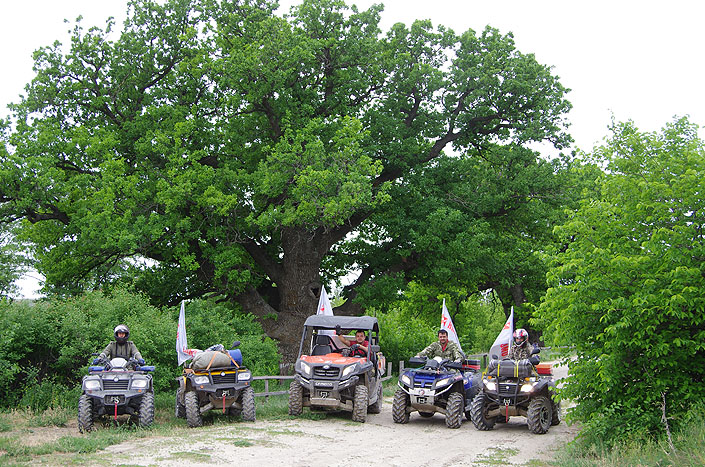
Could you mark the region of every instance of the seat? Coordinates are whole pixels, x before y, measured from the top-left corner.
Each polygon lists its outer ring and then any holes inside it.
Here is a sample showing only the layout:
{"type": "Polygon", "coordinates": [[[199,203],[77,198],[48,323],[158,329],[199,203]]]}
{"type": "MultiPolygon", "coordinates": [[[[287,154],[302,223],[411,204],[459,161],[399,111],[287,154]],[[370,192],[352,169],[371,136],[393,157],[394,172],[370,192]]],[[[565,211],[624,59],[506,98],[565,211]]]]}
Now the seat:
{"type": "Polygon", "coordinates": [[[315,344],[312,350],[311,356],[312,355],[314,356],[325,355],[332,352],[332,349],[329,336],[325,335],[320,335],[320,334],[316,336],[315,344]]]}

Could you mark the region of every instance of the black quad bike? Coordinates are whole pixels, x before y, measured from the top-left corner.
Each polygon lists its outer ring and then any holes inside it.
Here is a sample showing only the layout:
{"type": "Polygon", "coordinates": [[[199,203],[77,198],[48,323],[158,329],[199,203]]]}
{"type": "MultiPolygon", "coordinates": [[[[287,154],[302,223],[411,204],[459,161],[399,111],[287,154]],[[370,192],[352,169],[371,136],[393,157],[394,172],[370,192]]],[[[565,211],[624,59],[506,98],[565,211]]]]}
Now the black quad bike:
{"type": "Polygon", "coordinates": [[[410,364],[423,365],[419,368],[407,369],[400,374],[398,384],[399,388],[395,392],[392,410],[393,422],[403,424],[408,423],[412,412],[417,411],[423,418],[430,418],[437,412],[445,415],[445,423],[448,428],[457,428],[461,427],[463,412],[470,420],[469,411],[471,404],[480,384],[479,361],[466,359],[465,364],[444,360],[439,357],[432,359],[424,357],[414,357],[409,360],[410,364]]]}
{"type": "Polygon", "coordinates": [[[386,361],[380,351],[378,322],[376,318],[367,316],[358,317],[315,315],[309,317],[305,322],[297,361],[295,365],[295,379],[290,383],[289,398],[289,415],[301,415],[304,406],[315,410],[334,411],[344,410],[352,412],[352,421],[364,423],[368,413],[380,414],[382,401],[382,378],[386,361]],[[364,331],[369,344],[368,353],[353,352],[333,332],[336,328],[352,331],[364,331]]]}
{"type": "Polygon", "coordinates": [[[127,415],[141,427],[149,427],[154,419],[154,396],[151,372],[155,371],[153,366],[143,365],[144,361],[134,359],[114,358],[109,361],[95,359],[93,366],[89,366],[89,374],[84,376],[82,380],[82,394],[79,399],[78,406],[78,428],[81,433],[92,431],[97,420],[104,416],[111,416],[117,419],[117,415],[127,415]]]}
{"type": "Polygon", "coordinates": [[[235,348],[241,343],[236,340],[227,353],[230,356],[225,358],[225,367],[222,362],[223,354],[219,352],[218,367],[210,365],[204,368],[184,368],[183,373],[177,380],[179,384],[175,399],[175,414],[177,418],[185,418],[189,427],[199,427],[203,425],[203,414],[211,410],[218,410],[230,416],[241,416],[244,421],[255,421],[256,414],[254,390],[251,385],[252,375],[250,371],[242,365],[242,355],[240,350],[235,348]]]}
{"type": "Polygon", "coordinates": [[[560,424],[560,405],[554,401],[555,387],[550,364],[538,364],[538,349],[533,349],[531,358],[517,361],[507,359],[501,360],[495,359],[491,360],[483,380],[482,388],[473,401],[471,409],[471,418],[477,430],[491,430],[497,422],[507,422],[511,416],[521,416],[526,417],[529,430],[536,434],[545,434],[551,426],[560,424]]]}

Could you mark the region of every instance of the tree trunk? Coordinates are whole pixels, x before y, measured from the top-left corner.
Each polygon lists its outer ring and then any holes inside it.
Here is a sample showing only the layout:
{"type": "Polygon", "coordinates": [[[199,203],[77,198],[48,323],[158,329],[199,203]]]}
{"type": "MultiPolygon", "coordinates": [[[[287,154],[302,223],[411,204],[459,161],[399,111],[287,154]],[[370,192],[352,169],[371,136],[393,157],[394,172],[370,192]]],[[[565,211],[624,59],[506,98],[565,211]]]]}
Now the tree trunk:
{"type": "Polygon", "coordinates": [[[282,360],[281,373],[287,373],[297,358],[304,323],[307,317],[316,314],[321,289],[320,276],[321,251],[325,246],[316,241],[315,234],[301,229],[286,229],[282,234],[283,255],[280,273],[276,282],[277,299],[267,302],[262,294],[253,288],[249,289],[237,299],[244,311],[250,312],[258,317],[267,335],[277,341],[282,360]]]}

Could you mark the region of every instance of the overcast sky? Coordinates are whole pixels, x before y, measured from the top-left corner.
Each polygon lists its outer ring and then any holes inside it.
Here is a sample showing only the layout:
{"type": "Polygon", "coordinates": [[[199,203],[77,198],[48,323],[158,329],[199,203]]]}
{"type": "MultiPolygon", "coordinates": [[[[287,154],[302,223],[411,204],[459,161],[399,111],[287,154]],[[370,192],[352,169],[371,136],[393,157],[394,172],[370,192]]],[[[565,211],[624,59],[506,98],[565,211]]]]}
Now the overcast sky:
{"type": "MultiPolygon", "coordinates": [[[[563,85],[573,90],[567,96],[574,106],[568,117],[576,147],[588,151],[606,136],[612,115],[619,121],[630,119],[643,131],[656,131],[675,116],[689,115],[692,122],[705,126],[705,88],[703,76],[703,47],[705,43],[705,3],[693,0],[652,1],[618,0],[571,1],[567,0],[435,0],[387,0],[382,17],[382,30],[397,22],[409,24],[416,19],[431,19],[434,25],[443,24],[460,33],[470,28],[480,33],[488,24],[504,33],[513,32],[519,51],[535,54],[539,62],[553,67],[563,85]]],[[[127,0],[23,0],[14,2],[4,2],[0,19],[1,64],[0,83],[0,115],[7,116],[7,103],[17,101],[25,86],[32,78],[32,51],[58,40],[68,44],[70,24],[63,23],[82,14],[84,27],[95,25],[104,26],[106,18],[113,15],[120,26],[125,16],[127,0]]],[[[375,2],[367,0],[347,1],[365,9],[375,2]]],[[[31,294],[33,280],[23,283],[25,293],[31,294]]],[[[283,10],[299,1],[280,0],[283,10]]]]}

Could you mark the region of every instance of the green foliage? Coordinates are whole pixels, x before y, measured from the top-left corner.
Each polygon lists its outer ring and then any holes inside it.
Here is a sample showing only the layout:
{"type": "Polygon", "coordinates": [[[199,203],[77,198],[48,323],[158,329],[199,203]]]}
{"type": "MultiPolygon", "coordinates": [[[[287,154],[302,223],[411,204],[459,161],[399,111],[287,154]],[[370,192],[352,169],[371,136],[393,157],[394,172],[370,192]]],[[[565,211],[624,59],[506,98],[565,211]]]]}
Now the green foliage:
{"type": "MultiPolygon", "coordinates": [[[[154,385],[155,393],[172,392],[175,378],[182,372],[176,365],[175,339],[179,308],[158,309],[150,305],[145,296],[132,294],[117,288],[111,295],[93,292],[68,300],[51,300],[34,303],[0,303],[0,326],[5,330],[0,336],[0,396],[3,405],[27,407],[38,411],[49,407],[74,406],[80,392],[80,383],[94,352],[100,352],[113,338],[112,329],[119,323],[127,324],[131,331],[130,339],[135,343],[148,364],[155,364],[154,385]]],[[[203,348],[219,343],[228,346],[236,339],[242,341],[243,363],[257,374],[278,374],[278,356],[275,342],[264,336],[260,325],[256,323],[251,315],[244,315],[226,306],[204,301],[195,301],[187,305],[187,335],[192,348],[203,348]]]]}
{"type": "Polygon", "coordinates": [[[29,260],[25,254],[25,248],[22,244],[16,237],[16,231],[18,227],[18,222],[9,222],[11,223],[0,222],[0,298],[11,296],[19,291],[15,282],[28,270],[29,260]]]}
{"type": "MultiPolygon", "coordinates": [[[[545,327],[546,333],[555,344],[573,346],[578,358],[570,362],[570,373],[562,395],[577,402],[571,417],[585,423],[584,437],[595,442],[602,440],[609,446],[628,436],[663,435],[662,408],[671,417],[673,426],[678,427],[684,414],[705,397],[705,267],[702,259],[705,253],[703,194],[705,190],[705,147],[697,135],[697,127],[682,118],[666,126],[661,133],[639,133],[632,123],[614,124],[613,135],[606,145],[595,150],[591,162],[605,168],[604,173],[595,179],[595,189],[556,231],[565,242],[565,248],[553,257],[548,279],[550,288],[538,309],[536,324],[545,327]]],[[[587,170],[594,174],[593,168],[587,163],[587,170]]]]}

